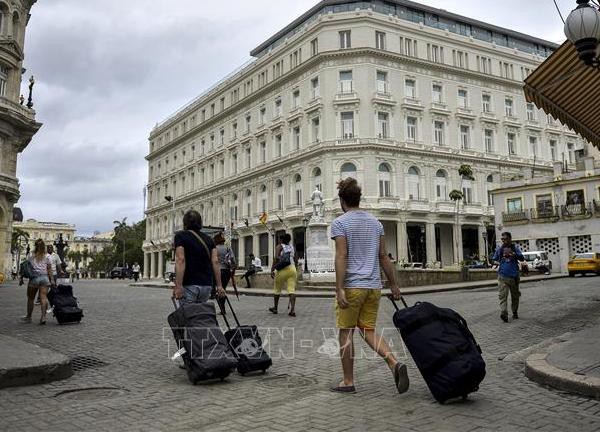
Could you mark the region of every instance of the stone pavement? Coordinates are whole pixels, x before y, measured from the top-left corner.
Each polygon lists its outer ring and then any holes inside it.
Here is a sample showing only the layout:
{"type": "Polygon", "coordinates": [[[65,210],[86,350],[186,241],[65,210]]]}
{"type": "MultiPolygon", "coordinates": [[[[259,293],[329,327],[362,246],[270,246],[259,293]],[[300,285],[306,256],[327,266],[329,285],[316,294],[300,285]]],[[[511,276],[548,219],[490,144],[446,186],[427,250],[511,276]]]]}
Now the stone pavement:
{"type": "Polygon", "coordinates": [[[0,388],[16,386],[37,384],[70,377],[73,373],[71,367],[70,361],[68,357],[45,348],[29,343],[18,340],[12,337],[0,334],[0,388]]]}
{"type": "MultiPolygon", "coordinates": [[[[183,371],[168,359],[172,338],[165,319],[173,308],[165,289],[130,287],[120,281],[80,281],[75,283],[75,292],[86,315],[80,325],[60,326],[51,321],[44,327],[16,323],[25,306],[25,290],[12,284],[0,286],[0,333],[63,353],[71,358],[75,372],[71,378],[37,386],[0,389],[0,415],[3,431],[196,431],[303,430],[352,431],[560,431],[573,430],[583,432],[600,430],[600,401],[543,387],[524,377],[524,351],[569,332],[575,332],[600,324],[600,278],[557,279],[523,286],[521,319],[504,325],[499,318],[496,292],[485,289],[406,296],[409,303],[421,300],[456,309],[465,317],[483,349],[488,371],[480,390],[467,401],[440,405],[435,402],[411,360],[407,359],[412,388],[403,396],[396,393],[391,375],[382,360],[365,358],[356,360],[357,395],[341,395],[328,392],[328,386],[340,378],[339,360],[319,350],[334,333],[333,299],[308,298],[298,300],[297,317],[268,314],[269,299],[245,296],[232,302],[242,322],[260,324],[262,336],[268,340],[275,363],[267,375],[244,377],[233,375],[224,383],[190,385],[183,371]]],[[[393,308],[385,299],[380,308],[379,325],[398,352],[403,352],[400,338],[391,323],[393,308]]],[[[362,342],[357,345],[357,352],[365,346],[362,342]]]]}
{"type": "Polygon", "coordinates": [[[557,341],[542,352],[530,355],[526,361],[526,375],[533,380],[543,384],[549,385],[563,390],[594,397],[600,399],[600,324],[575,333],[568,333],[559,337],[557,341]]]}
{"type": "MultiPolygon", "coordinates": [[[[497,280],[485,280],[443,284],[430,285],[411,287],[401,287],[402,294],[409,295],[426,294],[433,293],[465,290],[483,288],[495,288],[497,285],[497,280]]],[[[335,293],[334,286],[330,288],[313,288],[306,290],[300,288],[296,290],[295,294],[299,297],[312,298],[331,298],[335,297],[335,293]]],[[[250,288],[245,288],[238,286],[237,288],[239,295],[266,297],[274,295],[272,287],[250,288]]],[[[529,283],[540,282],[563,278],[567,276],[566,274],[555,273],[550,275],[539,275],[523,277],[521,280],[521,285],[529,283]]],[[[158,288],[172,288],[175,284],[157,280],[146,280],[128,284],[133,287],[158,288]]],[[[226,289],[229,294],[233,294],[234,291],[231,285],[226,289]]],[[[283,297],[287,297],[287,293],[284,288],[281,294],[283,297]]],[[[384,294],[390,294],[390,289],[383,289],[384,294]]]]}

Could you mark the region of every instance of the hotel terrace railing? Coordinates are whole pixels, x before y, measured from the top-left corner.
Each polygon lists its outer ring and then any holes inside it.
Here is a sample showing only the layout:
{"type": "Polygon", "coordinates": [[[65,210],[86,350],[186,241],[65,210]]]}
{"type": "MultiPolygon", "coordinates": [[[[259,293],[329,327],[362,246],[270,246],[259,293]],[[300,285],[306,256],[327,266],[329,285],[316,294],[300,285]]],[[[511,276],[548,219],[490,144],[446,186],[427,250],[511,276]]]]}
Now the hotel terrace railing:
{"type": "Polygon", "coordinates": [[[536,223],[547,222],[556,222],[560,220],[565,220],[582,219],[594,217],[600,217],[600,201],[594,200],[592,202],[586,203],[565,205],[550,207],[543,207],[515,212],[502,212],[503,223],[514,224],[522,224],[530,222],[536,223]]]}

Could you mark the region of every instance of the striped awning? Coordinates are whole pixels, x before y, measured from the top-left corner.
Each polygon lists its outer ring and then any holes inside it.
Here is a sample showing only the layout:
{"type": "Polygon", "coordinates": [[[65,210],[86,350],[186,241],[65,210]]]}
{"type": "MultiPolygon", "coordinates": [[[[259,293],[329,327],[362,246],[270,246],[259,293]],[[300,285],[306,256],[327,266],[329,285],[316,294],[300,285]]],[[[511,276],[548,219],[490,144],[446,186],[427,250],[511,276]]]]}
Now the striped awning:
{"type": "Polygon", "coordinates": [[[579,59],[577,51],[571,42],[566,41],[525,79],[524,91],[527,101],[532,103],[575,131],[585,138],[600,150],[600,70],[586,65],[579,59]]]}

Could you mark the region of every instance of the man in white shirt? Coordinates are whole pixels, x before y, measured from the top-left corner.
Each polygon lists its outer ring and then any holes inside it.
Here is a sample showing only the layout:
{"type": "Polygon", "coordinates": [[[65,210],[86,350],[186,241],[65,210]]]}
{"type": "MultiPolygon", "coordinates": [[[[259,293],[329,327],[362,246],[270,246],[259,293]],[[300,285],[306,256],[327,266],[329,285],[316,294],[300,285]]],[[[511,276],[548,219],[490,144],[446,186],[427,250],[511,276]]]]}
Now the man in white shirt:
{"type": "Polygon", "coordinates": [[[132,275],[135,281],[136,283],[138,279],[140,274],[140,267],[138,263],[136,262],[135,262],[132,267],[132,275]]]}
{"type": "Polygon", "coordinates": [[[50,278],[50,282],[52,286],[56,286],[58,274],[61,269],[62,262],[58,254],[54,250],[52,245],[47,245],[47,255],[50,261],[52,274],[50,278]]]}
{"type": "Polygon", "coordinates": [[[252,253],[249,255],[250,261],[250,265],[248,269],[242,277],[242,278],[246,280],[247,284],[247,288],[251,288],[251,285],[249,277],[253,275],[257,272],[263,271],[262,270],[262,263],[260,257],[255,257],[252,253]]]}

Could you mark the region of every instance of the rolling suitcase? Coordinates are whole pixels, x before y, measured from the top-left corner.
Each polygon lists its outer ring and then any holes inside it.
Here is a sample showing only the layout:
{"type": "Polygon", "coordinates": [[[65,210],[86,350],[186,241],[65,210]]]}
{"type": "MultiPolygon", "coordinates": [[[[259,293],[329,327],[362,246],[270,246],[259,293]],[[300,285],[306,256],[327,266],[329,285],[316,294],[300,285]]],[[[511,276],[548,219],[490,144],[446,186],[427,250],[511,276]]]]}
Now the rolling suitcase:
{"type": "Polygon", "coordinates": [[[466,399],[469,394],[478,390],[480,384],[485,376],[485,363],[481,355],[481,349],[469,329],[465,320],[458,313],[451,309],[438,307],[430,303],[420,301],[410,308],[402,298],[405,309],[399,309],[396,302],[392,301],[396,310],[393,317],[393,321],[400,333],[405,344],[434,397],[438,402],[443,403],[447,400],[460,397],[466,399]]]}
{"type": "Polygon", "coordinates": [[[238,360],[238,364],[237,369],[240,374],[244,375],[249,372],[260,371],[264,373],[272,366],[272,360],[269,355],[264,349],[262,345],[262,341],[256,325],[240,325],[239,321],[228,297],[225,297],[225,303],[228,304],[236,323],[237,327],[232,330],[224,312],[222,315],[228,329],[225,333],[225,337],[238,360]]]}
{"type": "Polygon", "coordinates": [[[79,323],[83,316],[83,311],[78,305],[77,300],[73,295],[73,289],[71,285],[66,285],[60,284],[52,288],[48,294],[48,300],[53,309],[53,314],[59,324],[75,323],[79,323]]]}
{"type": "Polygon", "coordinates": [[[168,322],[171,328],[186,369],[190,381],[193,385],[201,381],[226,378],[238,364],[236,357],[232,353],[226,340],[218,325],[214,305],[206,302],[202,303],[188,304],[180,306],[174,301],[176,310],[168,316],[168,322]]]}

